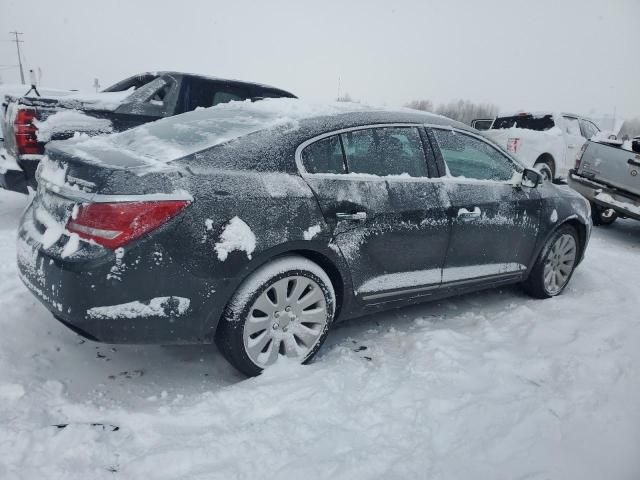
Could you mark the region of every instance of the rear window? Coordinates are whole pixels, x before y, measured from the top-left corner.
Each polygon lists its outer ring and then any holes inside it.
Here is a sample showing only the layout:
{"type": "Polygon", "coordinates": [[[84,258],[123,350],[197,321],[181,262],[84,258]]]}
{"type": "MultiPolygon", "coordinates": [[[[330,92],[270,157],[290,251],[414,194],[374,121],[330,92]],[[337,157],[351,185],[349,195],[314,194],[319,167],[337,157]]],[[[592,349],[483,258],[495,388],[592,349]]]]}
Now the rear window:
{"type": "Polygon", "coordinates": [[[554,127],[555,125],[552,115],[538,115],[524,114],[526,115],[505,116],[496,118],[491,129],[501,129],[518,128],[539,131],[547,131],[554,127]]]}
{"type": "Polygon", "coordinates": [[[119,133],[102,137],[93,137],[74,144],[75,149],[112,150],[122,150],[127,153],[161,162],[167,162],[210,147],[265,129],[281,126],[291,127],[295,119],[290,118],[274,104],[270,105],[265,102],[272,102],[266,100],[254,104],[242,102],[231,102],[207,109],[196,110],[185,114],[170,117],[119,133]]]}

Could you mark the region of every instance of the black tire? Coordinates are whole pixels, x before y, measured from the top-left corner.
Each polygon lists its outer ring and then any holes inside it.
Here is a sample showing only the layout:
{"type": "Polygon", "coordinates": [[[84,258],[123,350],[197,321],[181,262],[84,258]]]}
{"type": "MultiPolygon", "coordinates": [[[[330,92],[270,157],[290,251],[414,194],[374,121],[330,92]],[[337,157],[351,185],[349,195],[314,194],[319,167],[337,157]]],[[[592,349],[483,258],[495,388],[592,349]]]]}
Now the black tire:
{"type": "Polygon", "coordinates": [[[543,177],[543,180],[547,181],[552,182],[554,178],[554,172],[552,167],[546,162],[542,161],[536,163],[533,168],[541,173],[543,177]]]}
{"type": "Polygon", "coordinates": [[[591,203],[591,213],[593,225],[598,226],[604,226],[611,225],[618,218],[618,214],[612,209],[607,209],[600,206],[594,203],[591,203]]]}
{"type": "MultiPolygon", "coordinates": [[[[321,347],[327,335],[335,315],[335,293],[330,279],[321,267],[306,258],[295,255],[288,255],[275,259],[259,268],[245,279],[232,298],[224,312],[216,332],[215,341],[224,357],[237,369],[248,376],[257,376],[267,367],[258,364],[252,360],[245,344],[245,326],[251,313],[256,311],[255,302],[279,281],[292,277],[303,277],[312,281],[320,287],[326,310],[326,324],[317,330],[319,336],[307,352],[295,359],[303,364],[310,361],[321,347]]],[[[278,322],[272,315],[266,315],[274,323],[278,322]]],[[[265,334],[271,332],[267,327],[265,334]]],[[[268,348],[275,349],[274,345],[268,348]]],[[[279,354],[275,353],[277,359],[279,354]]]]}
{"type": "Polygon", "coordinates": [[[554,232],[542,249],[527,279],[522,285],[526,293],[535,298],[545,299],[561,294],[564,290],[571,279],[580,256],[582,247],[579,236],[575,228],[569,225],[564,225],[554,232]],[[545,283],[545,264],[548,261],[554,245],[563,235],[570,235],[573,239],[575,243],[575,258],[574,262],[571,266],[568,277],[557,291],[548,289],[545,283]]]}

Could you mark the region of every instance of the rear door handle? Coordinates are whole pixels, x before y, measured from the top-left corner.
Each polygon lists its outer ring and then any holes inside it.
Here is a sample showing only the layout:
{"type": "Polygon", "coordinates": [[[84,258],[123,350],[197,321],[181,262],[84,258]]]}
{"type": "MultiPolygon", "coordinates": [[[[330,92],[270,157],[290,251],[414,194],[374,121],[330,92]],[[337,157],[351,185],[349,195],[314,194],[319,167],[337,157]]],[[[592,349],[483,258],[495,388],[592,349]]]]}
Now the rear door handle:
{"type": "Polygon", "coordinates": [[[359,211],[361,212],[350,213],[346,213],[340,212],[336,213],[336,218],[339,220],[362,221],[366,220],[367,216],[367,213],[363,211],[359,211]]]}
{"type": "Polygon", "coordinates": [[[469,210],[466,208],[460,208],[457,213],[457,218],[467,219],[480,217],[481,213],[481,209],[480,208],[476,206],[473,210],[469,210]]]}

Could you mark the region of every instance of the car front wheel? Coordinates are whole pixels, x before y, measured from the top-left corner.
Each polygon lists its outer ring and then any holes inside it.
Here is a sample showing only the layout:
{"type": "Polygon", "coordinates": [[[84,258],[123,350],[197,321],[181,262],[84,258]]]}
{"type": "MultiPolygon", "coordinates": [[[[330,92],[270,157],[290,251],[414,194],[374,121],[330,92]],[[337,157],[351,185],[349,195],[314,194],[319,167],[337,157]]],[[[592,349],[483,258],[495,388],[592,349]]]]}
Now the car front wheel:
{"type": "Polygon", "coordinates": [[[335,314],[335,294],[331,281],[322,268],[304,257],[291,255],[278,258],[260,268],[249,276],[241,285],[227,307],[216,333],[216,342],[226,359],[240,371],[253,377],[282,357],[302,363],[308,362],[319,349],[325,339],[335,314]]]}
{"type": "Polygon", "coordinates": [[[526,292],[537,298],[549,298],[560,294],[568,283],[578,262],[579,247],[579,240],[576,230],[572,227],[567,225],[558,229],[550,238],[542,250],[528,278],[523,285],[526,292]]]}

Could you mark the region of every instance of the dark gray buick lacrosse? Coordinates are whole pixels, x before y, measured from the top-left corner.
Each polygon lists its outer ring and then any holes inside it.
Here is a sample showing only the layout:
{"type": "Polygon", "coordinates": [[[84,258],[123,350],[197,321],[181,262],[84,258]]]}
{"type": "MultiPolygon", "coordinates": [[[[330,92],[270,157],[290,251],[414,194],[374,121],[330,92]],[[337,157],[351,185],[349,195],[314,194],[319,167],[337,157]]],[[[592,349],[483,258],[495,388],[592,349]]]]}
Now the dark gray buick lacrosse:
{"type": "Polygon", "coordinates": [[[553,297],[563,291],[584,254],[591,231],[589,205],[575,192],[545,181],[470,127],[443,117],[410,110],[375,110],[356,105],[313,105],[294,99],[269,99],[259,102],[234,102],[175,116],[112,135],[50,143],[38,172],[38,191],[22,218],[18,242],[18,263],[23,282],[60,322],[91,340],[113,343],[217,343],[224,356],[240,371],[254,376],[283,355],[304,363],[315,356],[334,321],[491,287],[518,283],[535,298],[553,297]]]}

